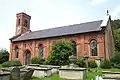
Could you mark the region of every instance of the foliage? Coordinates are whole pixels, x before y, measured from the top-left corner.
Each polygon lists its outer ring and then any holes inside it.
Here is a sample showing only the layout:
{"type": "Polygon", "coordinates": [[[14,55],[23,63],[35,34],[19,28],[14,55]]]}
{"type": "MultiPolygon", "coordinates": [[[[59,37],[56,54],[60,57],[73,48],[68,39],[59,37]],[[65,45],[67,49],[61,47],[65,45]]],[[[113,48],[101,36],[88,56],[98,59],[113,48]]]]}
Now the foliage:
{"type": "Polygon", "coordinates": [[[7,50],[3,49],[1,49],[0,52],[0,63],[1,65],[4,61],[5,62],[9,60],[9,52],[7,50]]]}
{"type": "Polygon", "coordinates": [[[80,67],[85,67],[86,66],[84,57],[80,56],[76,61],[76,64],[80,67]]]}
{"type": "Polygon", "coordinates": [[[58,41],[53,44],[52,45],[51,55],[49,55],[47,60],[46,63],[46,64],[57,65],[65,65],[69,64],[69,56],[73,54],[73,43],[71,41],[65,40],[61,40],[59,41],[58,41]]]}
{"type": "Polygon", "coordinates": [[[120,51],[120,20],[118,18],[117,20],[113,20],[112,22],[112,26],[114,35],[115,41],[115,47],[117,51],[120,51]]]}
{"type": "Polygon", "coordinates": [[[115,43],[115,47],[117,51],[120,51],[120,28],[114,30],[115,43]]]}
{"type": "Polygon", "coordinates": [[[3,63],[2,62],[2,67],[7,67],[18,66],[22,66],[21,62],[18,60],[13,60],[11,61],[7,61],[3,63]]]}
{"type": "Polygon", "coordinates": [[[110,69],[112,67],[110,61],[111,60],[105,60],[101,61],[100,67],[104,69],[110,69]]]}
{"type": "Polygon", "coordinates": [[[111,62],[112,66],[116,68],[120,68],[120,59],[119,61],[120,57],[120,52],[116,51],[112,58],[111,57],[111,62]]]}
{"type": "Polygon", "coordinates": [[[31,60],[32,64],[44,64],[45,60],[44,58],[40,57],[33,57],[31,60]]]}
{"type": "Polygon", "coordinates": [[[97,66],[96,62],[94,61],[96,60],[88,60],[88,67],[92,68],[96,68],[97,66]]]}
{"type": "Polygon", "coordinates": [[[117,29],[120,28],[120,19],[115,19],[117,20],[112,20],[112,27],[113,29],[117,29]]]}
{"type": "Polygon", "coordinates": [[[118,68],[120,68],[120,59],[119,61],[120,57],[120,19],[116,19],[118,20],[113,20],[112,22],[112,26],[114,34],[115,42],[115,47],[116,51],[114,55],[111,59],[111,63],[113,67],[118,68]]]}

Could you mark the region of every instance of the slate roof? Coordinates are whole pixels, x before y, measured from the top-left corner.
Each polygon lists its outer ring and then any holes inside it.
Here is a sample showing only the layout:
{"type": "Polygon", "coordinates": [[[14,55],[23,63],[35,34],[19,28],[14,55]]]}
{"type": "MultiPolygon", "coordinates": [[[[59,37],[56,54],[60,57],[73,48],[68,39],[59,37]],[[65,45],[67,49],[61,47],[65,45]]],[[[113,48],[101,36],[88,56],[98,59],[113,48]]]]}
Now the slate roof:
{"type": "Polygon", "coordinates": [[[96,21],[84,23],[71,25],[61,27],[48,29],[35,31],[27,33],[16,38],[12,39],[12,41],[21,41],[26,40],[37,39],[44,38],[53,37],[66,35],[77,34],[91,32],[97,31],[101,31],[101,26],[100,26],[103,20],[100,20],[96,21]]]}

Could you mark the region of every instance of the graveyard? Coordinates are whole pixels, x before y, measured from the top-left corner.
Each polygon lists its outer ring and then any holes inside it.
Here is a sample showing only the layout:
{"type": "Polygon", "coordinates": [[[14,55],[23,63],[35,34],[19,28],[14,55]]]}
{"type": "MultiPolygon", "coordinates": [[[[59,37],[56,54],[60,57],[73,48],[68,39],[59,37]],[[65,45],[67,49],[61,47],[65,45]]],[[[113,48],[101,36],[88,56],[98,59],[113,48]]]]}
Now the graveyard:
{"type": "MultiPolygon", "coordinates": [[[[76,49],[72,42],[68,40],[61,40],[57,42],[56,42],[53,44],[52,45],[51,53],[46,60],[45,58],[44,58],[40,56],[36,56],[32,57],[29,61],[29,64],[22,64],[20,60],[16,59],[12,60],[8,60],[9,55],[3,55],[6,54],[10,54],[6,51],[2,50],[1,53],[2,54],[0,58],[1,62],[0,67],[0,80],[119,80],[120,78],[120,57],[120,53],[119,48],[117,49],[116,47],[116,50],[114,54],[111,58],[103,57],[102,58],[90,59],[90,56],[76,56],[75,53],[76,52],[75,49],[76,49]]],[[[115,44],[118,46],[120,46],[116,44],[118,43],[115,44]]]]}

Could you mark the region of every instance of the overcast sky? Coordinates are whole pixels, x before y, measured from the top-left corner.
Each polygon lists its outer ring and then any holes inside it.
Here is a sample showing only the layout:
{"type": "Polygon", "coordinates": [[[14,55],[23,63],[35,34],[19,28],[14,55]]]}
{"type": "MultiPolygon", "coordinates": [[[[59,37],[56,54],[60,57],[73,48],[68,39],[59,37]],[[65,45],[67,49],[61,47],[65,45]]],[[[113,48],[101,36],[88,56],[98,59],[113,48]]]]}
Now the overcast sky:
{"type": "Polygon", "coordinates": [[[10,38],[15,35],[16,19],[16,13],[23,12],[27,13],[27,14],[31,15],[31,30],[33,31],[50,28],[62,26],[66,25],[77,24],[79,23],[92,21],[99,20],[103,19],[106,14],[106,11],[109,10],[109,12],[112,17],[112,19],[119,19],[120,17],[120,0],[0,0],[0,37],[1,38],[0,43],[0,48],[5,48],[9,51],[10,42],[9,39],[10,38]]]}

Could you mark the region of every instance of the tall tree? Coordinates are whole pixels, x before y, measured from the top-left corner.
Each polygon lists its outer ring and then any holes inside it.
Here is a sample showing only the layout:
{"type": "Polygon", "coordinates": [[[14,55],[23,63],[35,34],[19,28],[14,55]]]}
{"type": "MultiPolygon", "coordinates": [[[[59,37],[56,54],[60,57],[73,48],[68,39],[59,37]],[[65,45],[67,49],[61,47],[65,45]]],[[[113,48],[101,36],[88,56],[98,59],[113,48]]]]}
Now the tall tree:
{"type": "Polygon", "coordinates": [[[0,63],[1,65],[4,61],[5,62],[9,60],[9,52],[5,49],[1,49],[0,52],[0,63]]]}
{"type": "Polygon", "coordinates": [[[115,45],[116,51],[120,51],[120,19],[116,19],[118,20],[112,20],[112,26],[114,34],[115,41],[115,45]]]}

